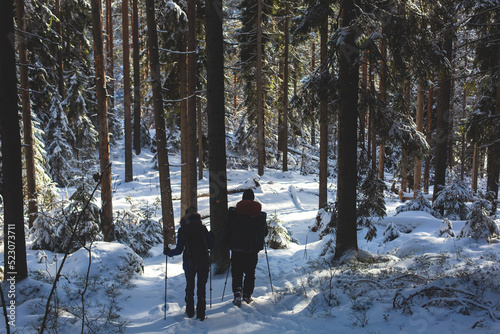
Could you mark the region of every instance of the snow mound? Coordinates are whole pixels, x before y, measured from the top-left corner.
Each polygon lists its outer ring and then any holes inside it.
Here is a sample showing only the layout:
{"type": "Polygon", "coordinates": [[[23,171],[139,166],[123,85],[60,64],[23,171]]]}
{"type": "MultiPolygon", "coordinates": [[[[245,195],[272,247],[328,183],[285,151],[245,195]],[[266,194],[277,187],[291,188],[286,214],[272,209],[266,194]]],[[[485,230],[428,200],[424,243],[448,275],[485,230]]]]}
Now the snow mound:
{"type": "MultiPolygon", "coordinates": [[[[98,277],[103,280],[112,280],[116,279],[121,283],[126,283],[136,274],[142,274],[144,266],[144,260],[139,256],[128,246],[119,243],[99,242],[95,242],[90,249],[92,254],[89,275],[91,277],[98,277]]],[[[62,274],[66,276],[86,276],[89,264],[89,250],[82,248],[74,253],[69,255],[62,270],[62,274]]],[[[60,265],[62,259],[57,262],[57,269],[60,265]]],[[[52,269],[55,275],[56,268],[54,265],[52,269]]]]}

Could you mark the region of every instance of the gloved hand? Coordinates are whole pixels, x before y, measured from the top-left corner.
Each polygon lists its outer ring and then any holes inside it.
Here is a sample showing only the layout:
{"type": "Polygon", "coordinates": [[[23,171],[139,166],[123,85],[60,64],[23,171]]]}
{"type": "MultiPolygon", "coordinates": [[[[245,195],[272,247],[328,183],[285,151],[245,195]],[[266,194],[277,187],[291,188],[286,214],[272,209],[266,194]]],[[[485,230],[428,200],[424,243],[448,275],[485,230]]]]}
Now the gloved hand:
{"type": "Polygon", "coordinates": [[[168,253],[170,250],[169,246],[167,245],[165,245],[164,248],[163,254],[166,255],[168,255],[168,253]]]}

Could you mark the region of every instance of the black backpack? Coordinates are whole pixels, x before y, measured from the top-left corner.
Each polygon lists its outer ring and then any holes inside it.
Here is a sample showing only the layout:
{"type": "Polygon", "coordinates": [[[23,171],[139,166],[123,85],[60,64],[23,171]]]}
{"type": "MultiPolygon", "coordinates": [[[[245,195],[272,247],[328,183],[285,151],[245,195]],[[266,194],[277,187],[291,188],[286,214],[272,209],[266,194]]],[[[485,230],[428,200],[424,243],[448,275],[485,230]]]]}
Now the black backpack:
{"type": "Polygon", "coordinates": [[[185,242],[185,247],[184,252],[190,268],[195,270],[200,269],[208,268],[210,264],[210,260],[207,242],[205,233],[205,229],[198,214],[196,214],[185,219],[181,225],[182,231],[181,229],[182,236],[185,242]]]}
{"type": "Polygon", "coordinates": [[[236,213],[236,208],[232,207],[229,210],[228,215],[229,245],[231,250],[247,253],[254,252],[258,252],[264,248],[265,238],[268,233],[266,219],[267,215],[263,211],[258,217],[254,217],[247,215],[236,213]]]}

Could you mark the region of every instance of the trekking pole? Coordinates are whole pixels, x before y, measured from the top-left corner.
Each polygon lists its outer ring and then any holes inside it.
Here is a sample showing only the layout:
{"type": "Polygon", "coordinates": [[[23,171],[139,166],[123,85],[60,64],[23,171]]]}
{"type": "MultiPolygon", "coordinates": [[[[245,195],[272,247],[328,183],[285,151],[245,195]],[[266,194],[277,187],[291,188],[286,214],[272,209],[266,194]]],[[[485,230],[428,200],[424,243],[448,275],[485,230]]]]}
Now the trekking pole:
{"type": "Polygon", "coordinates": [[[223,301],[224,296],[227,283],[229,272],[230,270],[231,264],[230,262],[227,270],[227,272],[225,282],[222,295],[221,301],[223,301]]]}
{"type": "Polygon", "coordinates": [[[165,283],[164,300],[164,320],[166,320],[166,316],[167,298],[167,269],[168,257],[166,254],[165,263],[165,283]]]}
{"type": "MultiPolygon", "coordinates": [[[[210,275],[210,308],[212,308],[212,264],[210,263],[209,273],[210,275]]],[[[209,250],[209,256],[211,255],[210,252],[211,253],[209,250]]]]}
{"type": "Polygon", "coordinates": [[[267,249],[266,243],[264,243],[266,259],[267,263],[268,270],[270,282],[272,294],[274,293],[273,288],[272,280],[271,275],[269,263],[267,249]]]}

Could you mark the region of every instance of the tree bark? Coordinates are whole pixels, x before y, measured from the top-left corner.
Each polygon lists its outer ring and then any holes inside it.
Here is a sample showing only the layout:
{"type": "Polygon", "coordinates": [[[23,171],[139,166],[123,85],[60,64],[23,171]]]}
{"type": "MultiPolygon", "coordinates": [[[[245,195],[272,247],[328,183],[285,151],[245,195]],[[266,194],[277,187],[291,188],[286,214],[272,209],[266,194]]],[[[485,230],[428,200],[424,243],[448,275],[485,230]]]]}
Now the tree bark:
{"type": "Polygon", "coordinates": [[[265,132],[264,127],[265,125],[263,101],[262,59],[262,0],[257,0],[257,20],[256,24],[257,28],[257,40],[256,44],[257,49],[256,54],[256,70],[257,116],[258,140],[258,175],[262,176],[264,174],[265,160],[265,132]]]}
{"type": "Polygon", "coordinates": [[[4,205],[4,281],[10,279],[21,280],[28,276],[24,227],[22,181],[22,173],[21,140],[18,113],[18,106],[16,68],[14,17],[14,6],[13,1],[0,1],[0,54],[0,131],[2,151],[3,185],[2,194],[4,205]]]}
{"type": "Polygon", "coordinates": [[[196,71],[197,60],[196,51],[196,0],[188,0],[188,55],[187,59],[188,73],[188,102],[187,125],[187,132],[188,136],[187,141],[187,185],[186,189],[187,193],[187,205],[197,208],[197,164],[196,160],[197,150],[197,133],[196,118],[197,114],[196,93],[196,82],[197,84],[196,71]]]}
{"type": "Polygon", "coordinates": [[[207,102],[208,124],[209,158],[210,216],[210,227],[216,237],[216,242],[212,253],[213,259],[217,266],[216,273],[224,271],[229,266],[229,251],[228,246],[221,242],[226,226],[228,197],[226,163],[226,149],[224,83],[224,63],[222,17],[222,1],[214,0],[206,0],[206,36],[207,58],[207,102]]]}
{"type": "Polygon", "coordinates": [[[106,74],[110,80],[107,80],[107,89],[108,99],[107,106],[110,112],[114,112],[114,59],[113,55],[114,49],[114,43],[113,20],[113,0],[106,0],[106,33],[107,37],[106,50],[106,74]]]}
{"type": "Polygon", "coordinates": [[[168,156],[166,138],[166,134],[162,94],[161,89],[161,77],[158,47],[157,31],[155,15],[154,0],[146,0],[146,8],[149,54],[153,99],[153,104],[155,124],[158,161],[160,184],[160,195],[162,206],[162,213],[164,240],[165,244],[175,244],[175,231],[171,187],[168,156]]]}
{"type": "MultiPolygon", "coordinates": [[[[29,221],[29,227],[31,228],[38,213],[36,181],[36,172],[33,145],[33,135],[31,113],[31,108],[29,86],[29,72],[27,50],[27,42],[25,33],[26,29],[25,12],[25,7],[24,0],[16,0],[17,27],[19,31],[18,37],[19,71],[20,76],[21,98],[24,137],[24,145],[23,145],[26,168],[27,188],[27,193],[29,221]]],[[[60,0],[56,0],[56,13],[59,13],[58,18],[60,18],[60,9],[57,5],[60,0]]]]}
{"type": "Polygon", "coordinates": [[[288,171],[288,97],[289,75],[289,14],[290,10],[289,6],[289,2],[287,0],[286,5],[285,15],[284,40],[284,61],[283,84],[283,145],[282,150],[283,148],[283,171],[288,171]]]}
{"type": "Polygon", "coordinates": [[[189,199],[188,195],[189,191],[187,190],[188,184],[188,143],[189,140],[187,122],[188,105],[187,96],[187,58],[185,41],[182,41],[180,48],[180,52],[178,56],[179,70],[179,94],[181,98],[180,109],[181,144],[181,213],[184,213],[189,206],[189,199]]]}
{"type": "MultiPolygon", "coordinates": [[[[417,131],[423,132],[424,108],[424,92],[425,94],[424,88],[421,83],[424,80],[420,77],[417,90],[417,102],[416,117],[416,121],[417,131]]],[[[417,193],[421,191],[422,165],[422,159],[418,157],[415,157],[414,176],[414,197],[416,199],[417,193]]]]}
{"type": "Polygon", "coordinates": [[[140,62],[139,29],[138,0],[133,0],[133,23],[132,27],[133,51],[134,84],[134,121],[133,128],[134,140],[134,149],[137,156],[141,153],[141,106],[140,85],[141,81],[140,74],[140,62]]]}
{"type": "MultiPolygon", "coordinates": [[[[319,106],[320,140],[320,146],[319,177],[319,209],[324,208],[328,205],[328,193],[327,189],[328,185],[328,105],[327,107],[328,102],[324,93],[321,98],[319,106]]],[[[325,15],[320,27],[320,56],[321,66],[326,67],[327,57],[328,26],[328,16],[325,15]]],[[[324,0],[322,4],[327,11],[327,5],[324,0]]]]}
{"type": "MultiPolygon", "coordinates": [[[[432,123],[433,107],[434,93],[434,89],[431,87],[428,94],[427,115],[426,141],[431,146],[432,134],[432,123]]],[[[428,194],[429,190],[430,166],[431,156],[432,155],[428,154],[425,160],[424,175],[424,193],[428,194]]]]}
{"type": "Polygon", "coordinates": [[[338,186],[338,220],[335,255],[335,259],[340,260],[345,256],[357,256],[358,249],[356,223],[356,191],[357,169],[357,130],[358,108],[359,56],[359,50],[356,45],[355,37],[355,29],[348,29],[355,20],[356,5],[354,0],[347,0],[343,2],[342,17],[342,26],[348,30],[344,45],[342,45],[339,54],[340,107],[339,112],[338,186]]]}
{"type": "Polygon", "coordinates": [[[125,182],[129,182],[133,181],[133,172],[132,149],[132,131],[131,98],[130,71],[130,50],[129,27],[129,19],[128,0],[122,0],[122,33],[123,41],[122,45],[123,51],[123,65],[124,87],[124,110],[125,144],[125,182]]]}
{"type": "MultiPolygon", "coordinates": [[[[92,13],[94,61],[98,116],[99,151],[100,169],[104,172],[110,163],[110,149],[109,144],[108,121],[106,83],[104,60],[104,47],[102,31],[103,24],[102,17],[102,0],[91,0],[92,13]]],[[[102,225],[104,241],[112,241],[114,238],[112,225],[113,220],[111,169],[109,167],[102,178],[101,187],[101,195],[102,225]]]]}
{"type": "Polygon", "coordinates": [[[472,190],[476,193],[477,191],[478,183],[479,155],[479,150],[476,143],[474,143],[473,153],[472,172],[472,190]]]}
{"type": "MultiPolygon", "coordinates": [[[[380,62],[381,69],[380,70],[380,88],[381,98],[384,104],[387,104],[387,63],[386,65],[387,51],[386,40],[383,36],[381,43],[381,50],[380,50],[382,58],[380,62]]],[[[379,152],[378,175],[378,179],[384,180],[385,168],[385,138],[380,138],[381,142],[379,146],[379,152]]],[[[382,34],[385,35],[385,28],[383,25],[382,30],[382,34]]]]}

